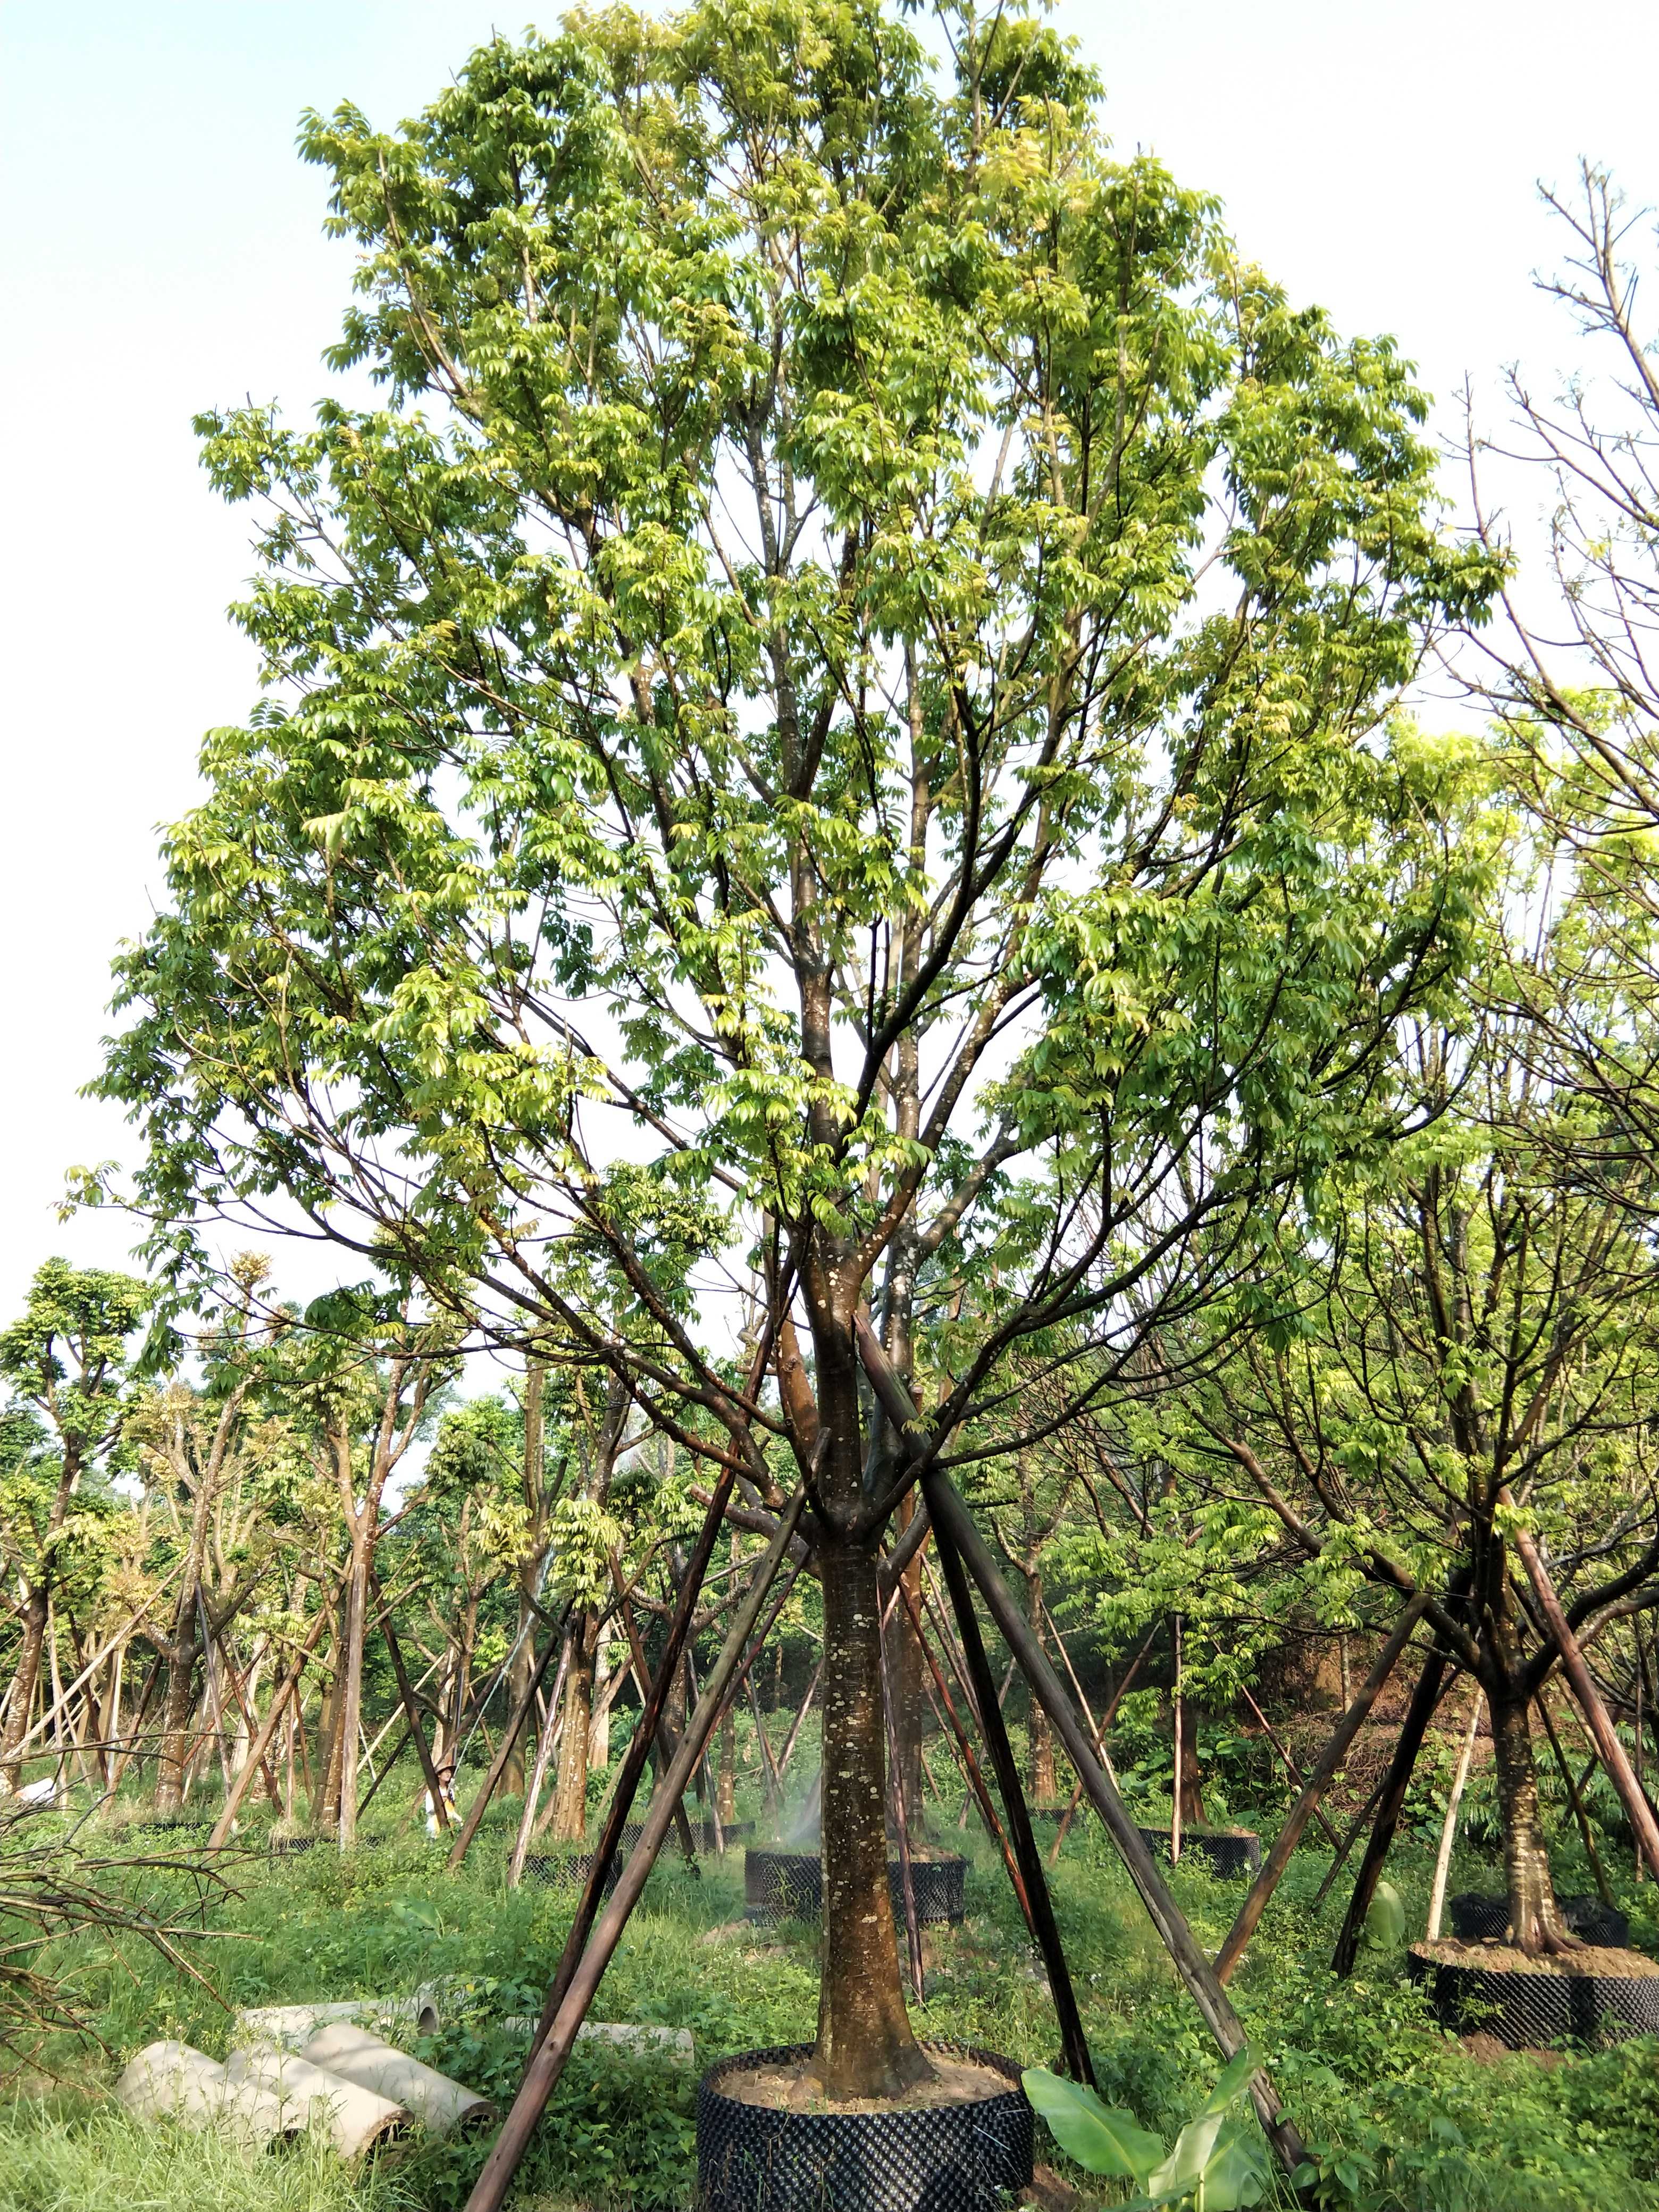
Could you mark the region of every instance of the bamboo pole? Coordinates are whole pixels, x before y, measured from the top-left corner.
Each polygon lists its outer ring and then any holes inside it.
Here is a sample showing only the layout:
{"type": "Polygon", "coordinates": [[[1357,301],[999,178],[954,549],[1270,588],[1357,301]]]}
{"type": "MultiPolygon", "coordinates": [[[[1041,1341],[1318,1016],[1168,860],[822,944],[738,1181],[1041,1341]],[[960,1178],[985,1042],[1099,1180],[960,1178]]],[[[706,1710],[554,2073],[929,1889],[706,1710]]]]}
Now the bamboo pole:
{"type": "Polygon", "coordinates": [[[1484,1693],[1478,1686],[1474,1706],[1451,1786],[1437,1851],[1427,1918],[1426,1937],[1431,1942],[1439,1938],[1450,1861],[1461,1804],[1465,1790],[1484,1704],[1484,1693]]]}

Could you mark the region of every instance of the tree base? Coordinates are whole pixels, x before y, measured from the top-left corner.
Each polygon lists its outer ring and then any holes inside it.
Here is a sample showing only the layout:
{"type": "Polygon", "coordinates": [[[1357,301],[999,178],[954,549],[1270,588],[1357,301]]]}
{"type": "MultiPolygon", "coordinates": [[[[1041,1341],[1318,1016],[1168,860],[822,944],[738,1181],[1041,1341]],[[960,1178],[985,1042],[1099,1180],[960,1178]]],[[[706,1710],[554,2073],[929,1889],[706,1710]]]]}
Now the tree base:
{"type": "Polygon", "coordinates": [[[940,2075],[899,2098],[833,2105],[815,2094],[810,2045],[774,2048],[744,2053],[712,2069],[699,2087],[697,2112],[699,2203],[708,2212],[997,2212],[1006,2191],[1024,2191],[1033,2175],[1034,2118],[1012,2061],[964,2047],[932,2042],[921,2046],[940,2075]]]}

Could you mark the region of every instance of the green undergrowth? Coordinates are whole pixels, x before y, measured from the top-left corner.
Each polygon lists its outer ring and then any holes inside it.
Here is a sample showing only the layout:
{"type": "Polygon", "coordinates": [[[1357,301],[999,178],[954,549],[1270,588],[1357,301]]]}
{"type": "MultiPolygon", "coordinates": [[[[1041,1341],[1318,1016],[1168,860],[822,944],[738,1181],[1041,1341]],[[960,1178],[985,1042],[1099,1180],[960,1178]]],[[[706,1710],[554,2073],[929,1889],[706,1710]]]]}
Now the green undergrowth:
{"type": "MultiPolygon", "coordinates": [[[[57,1962],[72,1973],[111,2055],[57,2050],[58,2088],[0,2112],[0,2206],[46,2212],[236,2206],[257,2212],[446,2212],[464,2203],[483,2145],[420,2146],[371,2173],[349,2173],[314,2147],[249,2160],[230,2147],[127,2123],[104,2094],[119,2059],[156,2036],[175,2036],[222,2057],[235,2007],[407,1993],[434,1979],[446,1984],[443,2024],[421,2055],[506,2103],[516,2085],[526,2041],[502,2023],[537,2009],[568,1927],[569,1898],[531,1885],[510,1893],[504,1875],[514,1808],[501,1808],[457,1875],[419,1830],[343,1859],[327,1848],[274,1861],[255,1848],[228,1865],[235,1893],[211,1910],[208,1933],[191,1954],[216,1996],[130,1943],[119,1955],[79,1938],[57,1962]]],[[[1237,2006],[1320,2166],[1319,2201],[1358,2212],[1659,2212],[1659,2045],[1642,2042],[1548,2069],[1523,2056],[1485,2063],[1428,2024],[1396,1954],[1368,1953],[1346,1984],[1327,1971],[1346,1884],[1315,1908],[1327,1854],[1308,1850],[1295,1860],[1233,1984],[1237,2006]]],[[[704,2065],[744,2047],[810,2040],[817,2015],[817,1949],[811,1928],[756,1929],[742,1921],[741,1851],[691,1871],[659,1867],[602,1984],[595,2017],[691,2029],[696,2064],[579,2045],[525,2166],[518,2212],[637,2212],[691,2202],[696,2079],[704,2065]]],[[[1104,2098],[1171,2136],[1215,2075],[1217,2055],[1102,1834],[1079,1823],[1054,1877],[1055,1901],[1104,2098]]],[[[1024,2064],[1057,2059],[1053,2008],[998,1861],[975,1832],[945,1831],[971,1857],[966,1924],[929,1933],[926,2002],[914,2008],[919,2033],[994,2049],[1024,2064]]],[[[1242,1893],[1188,1863],[1171,1877],[1176,1893],[1207,1949],[1218,1948],[1242,1893]]],[[[1425,1926],[1430,1854],[1411,1845],[1391,1865],[1412,1935],[1425,1926]]],[[[1659,1950],[1650,1886],[1622,1893],[1638,1942],[1659,1950]]],[[[1453,1887],[1497,1888],[1496,1868],[1472,1856],[1455,1869],[1453,1887]]],[[[1564,1844],[1558,1876],[1564,1890],[1591,1887],[1564,1844]]],[[[154,1894],[174,1878],[152,1868],[121,1878],[154,1894]]],[[[1109,2205],[1123,2196],[1091,2184],[1085,2203],[1109,2205]]]]}

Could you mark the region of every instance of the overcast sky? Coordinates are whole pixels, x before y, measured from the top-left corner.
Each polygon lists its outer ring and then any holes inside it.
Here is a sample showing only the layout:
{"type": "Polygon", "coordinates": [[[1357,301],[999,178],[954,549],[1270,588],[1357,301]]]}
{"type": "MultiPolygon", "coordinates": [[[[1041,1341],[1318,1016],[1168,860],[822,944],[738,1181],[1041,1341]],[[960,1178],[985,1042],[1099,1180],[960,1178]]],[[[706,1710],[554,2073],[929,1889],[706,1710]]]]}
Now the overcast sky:
{"type": "MultiPolygon", "coordinates": [[[[0,172],[3,172],[6,455],[0,577],[9,672],[1,696],[6,865],[0,871],[0,1324],[48,1251],[119,1264],[131,1232],[108,1216],[56,1224],[52,1209],[68,1167],[122,1153],[120,1121],[76,1096],[98,1064],[112,946],[142,928],[158,887],[155,825],[188,805],[202,730],[243,717],[253,695],[252,658],[222,613],[248,572],[246,514],[216,507],[195,464],[191,411],[250,395],[305,412],[328,383],[319,361],[348,292],[351,252],[321,237],[325,181],[292,152],[299,111],[349,98],[384,123],[418,107],[493,28],[517,29],[521,10],[443,0],[0,0],[0,172]]],[[[1571,360],[1571,336],[1529,289],[1530,272],[1554,253],[1535,181],[1569,182],[1581,154],[1613,165],[1636,203],[1659,199],[1653,103],[1659,28],[1654,0],[1603,0],[1583,16],[1530,0],[1064,0],[1055,13],[1103,71],[1117,146],[1154,149],[1182,179],[1221,195],[1234,235],[1298,298],[1324,303],[1345,329],[1393,331],[1443,397],[1520,356],[1546,380],[1571,360]]],[[[309,1291],[323,1279],[295,1261],[283,1276],[309,1291]]]]}

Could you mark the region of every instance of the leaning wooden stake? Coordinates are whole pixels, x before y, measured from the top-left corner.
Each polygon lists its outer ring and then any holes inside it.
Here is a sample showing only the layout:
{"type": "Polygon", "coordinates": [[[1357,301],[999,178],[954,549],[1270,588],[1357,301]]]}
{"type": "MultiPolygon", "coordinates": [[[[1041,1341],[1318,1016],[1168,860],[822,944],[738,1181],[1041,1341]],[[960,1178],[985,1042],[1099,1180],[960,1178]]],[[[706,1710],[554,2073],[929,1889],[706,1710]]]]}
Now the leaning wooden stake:
{"type": "MultiPolygon", "coordinates": [[[[1529,1532],[1516,1522],[1507,1531],[1522,1559],[1547,1621],[1556,1641],[1564,1669],[1593,1736],[1604,1766],[1619,1793],[1642,1853],[1656,1875],[1659,1875],[1659,1821],[1635,1777],[1627,1755],[1597,1691],[1580,1648],[1529,1532]]],[[[1499,1496],[1505,1504],[1514,1504],[1506,1489],[1499,1496]]]]}
{"type": "Polygon", "coordinates": [[[483,1782],[471,1802],[447,1863],[453,1870],[463,1863],[523,1732],[550,1667],[564,1647],[564,1633],[573,1607],[568,1601],[550,1628],[544,1651],[529,1676],[508,1721],[483,1782]]]}
{"type": "Polygon", "coordinates": [[[1441,1654],[1431,1650],[1425,1657],[1385,1781],[1376,1818],[1333,1954],[1332,1972],[1340,1978],[1352,1973],[1365,1921],[1402,1812],[1412,1775],[1446,1674],[1446,1661],[1441,1654]]]}
{"type": "MultiPolygon", "coordinates": [[[[1595,1840],[1580,1786],[1574,1779],[1546,1698],[1541,1690],[1534,1700],[1573,1813],[1597,1889],[1603,1904],[1613,1907],[1616,1904],[1595,1840]]],[[[1639,1871],[1642,1861],[1638,1853],[1637,1863],[1639,1871]]]]}
{"type": "MultiPolygon", "coordinates": [[[[498,2212],[533,2130],[547,2102],[668,1831],[673,1805],[678,1803],[717,1723],[773,1581],[805,1504],[804,1487],[787,1507],[720,1653],[668,1768],[647,1809],[639,1840],[549,2020],[545,2007],[522,2083],[466,2205],[465,2212],[498,2212]]],[[[584,1905],[594,1900],[605,1880],[607,1842],[612,1851],[621,1827],[620,1790],[584,1893],[584,1905]]],[[[658,1670],[657,1681],[665,1694],[678,1656],[670,1651],[658,1670]]],[[[647,1714],[635,1736],[653,1725],[647,1714]]],[[[550,2005],[560,1985],[556,1978],[550,2005]]]]}
{"type": "Polygon", "coordinates": [[[346,1577],[343,1573],[328,1599],[319,1606],[318,1614],[283,1682],[274,1695],[256,1741],[250,1747],[248,1759],[234,1779],[209,1839],[208,1849],[219,1849],[226,1841],[244,1796],[274,1736],[277,1726],[331,1619],[346,1577]]]}
{"type": "Polygon", "coordinates": [[[941,1516],[927,1476],[939,1558],[955,1616],[970,1680],[981,1711],[984,1735],[1002,1799],[1007,1829],[1030,1908],[1030,1917],[1042,1957],[1060,2030],[1066,2067],[1073,2078],[1092,2087],[1096,2079],[1015,1759],[983,1645],[959,1542],[953,1527],[941,1516]]]}
{"type": "Polygon", "coordinates": [[[1225,1984],[1243,1953],[1297,1846],[1303,1832],[1379,1695],[1391,1676],[1423,1612],[1427,1599],[1421,1595],[1409,1603],[1362,1686],[1333,1733],[1273,1844],[1218,1954],[1215,1970],[1218,1983],[1225,1984]]]}
{"type": "Polygon", "coordinates": [[[410,1735],[416,1748],[438,1824],[447,1832],[452,1824],[444,1791],[428,1747],[389,1607],[373,1566],[368,1572],[369,1592],[374,1601],[410,1735]]]}
{"type": "MultiPolygon", "coordinates": [[[[1131,1815],[1095,1750],[1076,1711],[963,1502],[942,1471],[932,1465],[922,1477],[935,1533],[948,1534],[981,1594],[1001,1635],[1055,1728],[1079,1779],[1107,1828],[1170,1955],[1224,2057],[1230,2059],[1245,2046],[1244,2031],[1224,1990],[1164,1882],[1131,1815]]],[[[860,1316],[858,1335],[860,1355],[875,1393],[913,1454],[925,1448],[927,1432],[868,1322],[860,1316]]],[[[1305,2148],[1294,2125],[1284,2117],[1280,2100],[1266,2069],[1258,2069],[1250,2080],[1251,2095],[1265,2132],[1287,2172],[1293,2172],[1305,2159],[1305,2148]]]]}
{"type": "Polygon", "coordinates": [[[1028,1894],[1016,1860],[1001,1823],[992,1803],[987,1785],[935,1656],[922,1632],[921,1617],[913,1592],[902,1582],[900,1587],[921,1650],[933,1677],[936,1712],[942,1700],[942,1723],[946,1719],[959,1765],[988,1830],[1000,1846],[1010,1879],[1029,1930],[1036,1941],[1036,1929],[1028,1894]]]}
{"type": "MultiPolygon", "coordinates": [[[[1184,1984],[1225,2058],[1232,2058],[1245,2045],[1244,2031],[1207,1958],[1166,1887],[1134,1820],[1098,1758],[1072,1704],[958,1496],[942,1474],[934,1468],[926,1478],[937,1534],[948,1528],[998,1627],[1054,1726],[1091,1802],[1102,1819],[1184,1984]]],[[[1265,2069],[1259,2069],[1251,2079],[1251,2094],[1263,2129],[1286,2172],[1293,2172],[1306,2157],[1301,2136],[1282,2113],[1281,2101],[1265,2069]]]]}

